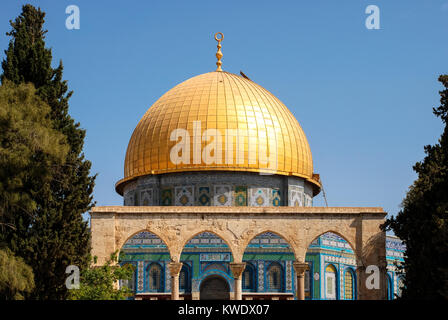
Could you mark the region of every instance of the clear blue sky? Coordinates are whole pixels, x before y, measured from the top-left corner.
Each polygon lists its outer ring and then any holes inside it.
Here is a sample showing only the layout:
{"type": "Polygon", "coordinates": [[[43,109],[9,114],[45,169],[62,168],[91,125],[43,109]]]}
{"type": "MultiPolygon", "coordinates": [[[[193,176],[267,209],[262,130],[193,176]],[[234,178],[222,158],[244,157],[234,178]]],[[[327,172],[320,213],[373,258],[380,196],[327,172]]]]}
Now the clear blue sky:
{"type": "MultiPolygon", "coordinates": [[[[408,188],[416,178],[412,165],[424,158],[423,145],[436,143],[442,131],[442,124],[432,113],[432,107],[439,105],[439,74],[448,73],[448,0],[358,1],[248,1],[154,1],[78,1],[28,1],[46,11],[47,46],[52,47],[55,65],[62,58],[65,68],[64,76],[74,93],[70,101],[70,113],[87,131],[84,150],[87,158],[92,161],[92,173],[98,173],[94,195],[97,205],[121,205],[123,200],[114,190],[114,184],[123,177],[123,165],[127,145],[134,128],[147,109],[165,92],[177,84],[195,75],[215,70],[216,44],[212,34],[221,30],[225,35],[223,43],[223,69],[237,74],[242,69],[250,78],[270,91],[285,103],[296,117],[306,133],[313,155],[315,172],[320,173],[330,206],[381,206],[391,214],[396,214],[408,188]],[[369,30],[365,28],[366,8],[370,3],[380,7],[380,30],[369,30]],[[72,3],[80,8],[80,30],[67,30],[65,8],[72,3]]],[[[3,0],[0,6],[0,56],[2,60],[9,40],[4,34],[11,29],[8,21],[18,16],[25,1],[3,0]]],[[[320,194],[315,200],[315,206],[324,205],[320,194]]]]}

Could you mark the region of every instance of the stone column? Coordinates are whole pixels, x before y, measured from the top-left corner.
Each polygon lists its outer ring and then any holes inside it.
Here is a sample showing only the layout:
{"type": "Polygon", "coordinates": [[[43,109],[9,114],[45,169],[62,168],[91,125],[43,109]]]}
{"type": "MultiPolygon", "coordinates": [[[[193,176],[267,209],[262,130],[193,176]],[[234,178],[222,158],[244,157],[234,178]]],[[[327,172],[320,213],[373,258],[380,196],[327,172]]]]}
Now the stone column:
{"type": "Polygon", "coordinates": [[[309,269],[309,265],[306,263],[297,262],[293,262],[293,266],[296,274],[297,282],[297,299],[300,300],[305,300],[305,292],[304,281],[305,271],[309,269]]]}
{"type": "Polygon", "coordinates": [[[168,265],[169,270],[171,275],[171,300],[179,300],[179,275],[183,264],[180,262],[170,262],[168,265]]]}
{"type": "Polygon", "coordinates": [[[243,263],[230,263],[230,268],[234,278],[234,300],[242,300],[242,274],[245,268],[246,264],[247,263],[241,262],[243,263]]]}

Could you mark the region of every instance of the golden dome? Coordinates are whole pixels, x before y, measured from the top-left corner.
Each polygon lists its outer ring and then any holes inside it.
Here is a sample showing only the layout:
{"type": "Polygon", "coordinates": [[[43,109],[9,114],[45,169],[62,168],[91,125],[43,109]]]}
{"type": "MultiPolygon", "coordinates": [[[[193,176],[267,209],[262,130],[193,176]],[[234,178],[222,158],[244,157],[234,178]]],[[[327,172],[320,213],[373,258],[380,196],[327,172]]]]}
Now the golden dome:
{"type": "Polygon", "coordinates": [[[116,191],[122,195],[124,184],[140,176],[178,172],[203,171],[235,171],[254,172],[302,177],[314,185],[314,195],[320,191],[319,176],[313,173],[312,155],[305,134],[296,119],[283,103],[267,90],[250,80],[228,72],[216,71],[199,75],[182,82],[167,92],[152,105],[139,122],[132,135],[126,153],[123,179],[116,184],[116,191]],[[219,144],[222,148],[222,160],[208,165],[201,156],[195,160],[193,151],[186,154],[189,161],[174,163],[170,157],[172,149],[179,141],[178,136],[173,137],[172,132],[176,129],[186,129],[190,137],[187,145],[196,150],[193,143],[199,141],[200,152],[216,139],[218,148],[212,153],[219,156],[219,144]],[[275,167],[265,161],[266,157],[251,157],[248,150],[254,147],[268,156],[276,149],[277,161],[275,167]],[[207,133],[203,136],[206,129],[216,129],[223,135],[221,140],[217,138],[207,140],[207,133]],[[193,130],[196,121],[200,121],[200,129],[195,128],[200,140],[194,139],[193,130]],[[237,133],[235,137],[229,135],[232,139],[225,137],[226,130],[237,133]],[[242,158],[242,154],[236,151],[244,152],[244,161],[236,160],[239,154],[242,158]]]}

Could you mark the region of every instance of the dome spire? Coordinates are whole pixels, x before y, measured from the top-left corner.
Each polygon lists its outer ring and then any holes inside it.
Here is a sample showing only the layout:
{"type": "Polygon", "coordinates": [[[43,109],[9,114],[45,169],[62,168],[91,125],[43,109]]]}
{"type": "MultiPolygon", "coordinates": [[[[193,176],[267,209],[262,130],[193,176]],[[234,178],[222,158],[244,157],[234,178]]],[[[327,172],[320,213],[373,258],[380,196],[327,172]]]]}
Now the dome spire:
{"type": "Polygon", "coordinates": [[[216,58],[219,60],[216,63],[217,67],[216,71],[223,71],[221,67],[222,65],[221,59],[223,56],[222,52],[221,51],[221,42],[224,38],[224,36],[222,32],[217,32],[214,37],[218,44],[217,46],[218,50],[216,54],[216,58]],[[218,35],[220,35],[220,38],[218,38],[218,35]]]}

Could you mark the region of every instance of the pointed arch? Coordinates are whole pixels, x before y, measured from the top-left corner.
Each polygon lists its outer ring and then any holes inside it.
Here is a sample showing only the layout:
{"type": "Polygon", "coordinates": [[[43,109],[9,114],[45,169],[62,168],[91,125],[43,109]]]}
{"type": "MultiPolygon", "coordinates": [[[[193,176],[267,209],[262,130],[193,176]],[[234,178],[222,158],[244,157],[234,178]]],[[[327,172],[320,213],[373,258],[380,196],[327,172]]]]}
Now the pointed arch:
{"type": "Polygon", "coordinates": [[[168,252],[169,253],[171,257],[170,249],[163,237],[162,238],[159,234],[147,229],[140,229],[137,231],[135,231],[123,241],[119,247],[119,252],[121,252],[126,245],[130,242],[134,242],[139,235],[147,234],[155,236],[152,238],[158,238],[160,241],[159,248],[168,252]]]}
{"type": "Polygon", "coordinates": [[[310,246],[315,240],[323,235],[330,233],[334,234],[338,236],[344,240],[348,243],[351,249],[356,254],[354,238],[351,242],[350,239],[350,238],[345,236],[344,234],[336,230],[332,229],[328,229],[328,230],[318,232],[314,234],[309,237],[308,238],[306,245],[307,248],[311,247],[310,246]]]}
{"type": "Polygon", "coordinates": [[[329,229],[323,232],[321,231],[317,233],[311,237],[308,237],[307,244],[306,248],[305,255],[303,258],[305,261],[305,257],[308,252],[310,248],[315,242],[316,240],[320,240],[322,236],[329,234],[333,234],[339,237],[348,244],[349,248],[352,252],[354,256],[355,260],[355,266],[361,265],[361,261],[362,261],[357,251],[356,252],[356,247],[354,244],[354,240],[353,242],[349,241],[349,238],[344,236],[342,233],[338,232],[333,229],[329,229]]]}
{"type": "Polygon", "coordinates": [[[181,251],[178,258],[180,259],[180,257],[184,251],[187,246],[192,244],[192,240],[193,240],[202,234],[208,234],[206,233],[212,234],[224,242],[225,246],[228,250],[230,253],[230,259],[229,263],[233,259],[235,250],[230,241],[229,241],[219,233],[215,231],[208,229],[205,229],[201,230],[194,233],[184,238],[187,239],[183,241],[181,247],[181,251]]]}
{"type": "Polygon", "coordinates": [[[221,274],[206,274],[201,280],[199,285],[200,297],[201,300],[207,300],[211,299],[218,300],[230,300],[230,293],[233,289],[231,284],[233,284],[229,276],[224,273],[221,274]]]}
{"type": "Polygon", "coordinates": [[[252,292],[256,292],[257,285],[256,280],[257,279],[256,274],[256,267],[251,263],[246,261],[246,265],[242,275],[242,287],[243,291],[252,292]]]}
{"type": "Polygon", "coordinates": [[[294,256],[294,259],[297,260],[297,256],[291,241],[289,240],[284,236],[280,233],[272,230],[273,229],[266,229],[260,232],[250,238],[246,239],[246,240],[243,245],[244,246],[243,257],[243,261],[244,259],[244,254],[247,250],[249,246],[255,240],[261,236],[265,234],[272,234],[283,240],[287,246],[288,247],[285,246],[284,248],[288,248],[294,256]]]}
{"type": "Polygon", "coordinates": [[[191,240],[204,233],[210,233],[216,236],[225,242],[228,247],[231,248],[231,244],[229,240],[225,239],[227,238],[223,236],[219,233],[213,230],[209,229],[202,229],[204,230],[197,231],[185,237],[185,240],[183,240],[182,247],[184,248],[191,240]]]}

